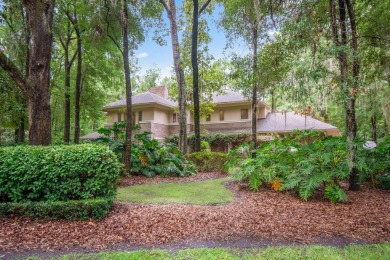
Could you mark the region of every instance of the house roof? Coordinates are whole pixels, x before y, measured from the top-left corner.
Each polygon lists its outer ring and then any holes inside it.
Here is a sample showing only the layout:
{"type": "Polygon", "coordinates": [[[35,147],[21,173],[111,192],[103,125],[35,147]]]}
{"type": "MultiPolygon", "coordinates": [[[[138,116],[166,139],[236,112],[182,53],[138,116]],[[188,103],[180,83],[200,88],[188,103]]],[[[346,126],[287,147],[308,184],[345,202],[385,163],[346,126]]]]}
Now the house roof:
{"type": "MultiPolygon", "coordinates": [[[[260,119],[257,120],[257,132],[260,133],[287,132],[291,132],[295,130],[337,130],[336,127],[313,118],[309,116],[300,115],[293,112],[286,112],[284,113],[279,112],[275,113],[268,113],[266,118],[260,119]]],[[[240,127],[225,129],[222,124],[220,128],[216,128],[208,131],[213,133],[222,132],[236,133],[245,132],[251,132],[251,127],[240,127]]]]}
{"type": "MultiPolygon", "coordinates": [[[[156,94],[149,92],[145,92],[132,96],[132,104],[135,105],[153,103],[155,103],[171,107],[177,106],[178,105],[174,102],[168,99],[162,97],[156,94]]],[[[126,99],[124,98],[108,104],[103,108],[105,109],[110,108],[121,107],[126,105],[126,99]]]]}
{"type": "Polygon", "coordinates": [[[231,90],[224,90],[224,93],[220,94],[213,94],[213,98],[212,102],[217,104],[220,103],[240,102],[245,101],[249,101],[239,92],[235,92],[231,90]]]}
{"type": "Polygon", "coordinates": [[[85,140],[92,139],[96,139],[101,137],[105,137],[104,135],[97,132],[93,132],[93,133],[88,134],[81,137],[80,138],[80,139],[85,140]]]}
{"type": "Polygon", "coordinates": [[[336,130],[336,127],[313,118],[309,116],[301,115],[297,114],[294,112],[280,112],[276,113],[270,113],[263,119],[259,119],[257,122],[257,132],[290,132],[294,130],[306,130],[310,129],[315,130],[336,130]]]}
{"type": "MultiPolygon", "coordinates": [[[[149,92],[145,92],[132,96],[132,104],[135,105],[154,103],[170,107],[174,107],[178,105],[177,102],[171,101],[170,99],[164,98],[159,95],[149,92]]],[[[236,92],[231,90],[225,90],[220,94],[215,93],[213,96],[212,102],[216,104],[227,103],[241,102],[248,101],[240,92],[236,92]]],[[[105,109],[109,108],[122,107],[126,105],[126,99],[124,98],[108,104],[103,108],[105,109]]]]}

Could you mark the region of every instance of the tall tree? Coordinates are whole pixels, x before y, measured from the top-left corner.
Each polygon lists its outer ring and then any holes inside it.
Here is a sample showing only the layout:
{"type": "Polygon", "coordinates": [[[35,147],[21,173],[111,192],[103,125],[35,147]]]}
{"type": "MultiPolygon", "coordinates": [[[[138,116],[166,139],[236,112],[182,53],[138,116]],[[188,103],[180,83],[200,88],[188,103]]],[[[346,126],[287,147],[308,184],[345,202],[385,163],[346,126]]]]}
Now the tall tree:
{"type": "Polygon", "coordinates": [[[193,93],[194,115],[194,132],[195,136],[194,151],[196,152],[200,151],[200,112],[199,91],[199,78],[198,55],[198,35],[199,17],[205,10],[209,4],[210,4],[211,0],[207,0],[199,9],[199,0],[193,0],[193,6],[192,29],[192,42],[191,55],[191,59],[193,78],[193,93]]]}
{"type": "Polygon", "coordinates": [[[264,44],[270,40],[269,36],[267,34],[271,28],[276,26],[274,15],[281,4],[281,1],[267,0],[268,1],[250,0],[228,0],[224,1],[220,1],[223,5],[224,9],[223,16],[220,23],[227,33],[227,37],[231,43],[237,38],[242,38],[250,48],[251,54],[251,67],[250,71],[251,77],[250,82],[251,88],[252,110],[252,141],[254,146],[256,146],[257,138],[257,110],[258,94],[260,90],[261,81],[260,76],[261,74],[258,59],[260,43],[264,44]]]}
{"type": "Polygon", "coordinates": [[[73,35],[74,31],[71,26],[71,22],[66,15],[69,13],[69,3],[65,3],[63,0],[59,4],[59,12],[55,21],[54,30],[55,38],[58,39],[63,50],[65,79],[64,84],[65,84],[64,97],[64,137],[63,139],[65,143],[70,143],[71,121],[71,75],[72,67],[77,55],[77,50],[73,51],[72,55],[72,41],[75,37],[73,35]],[[63,28],[63,24],[65,24],[65,28],[63,28]]]}
{"type": "Polygon", "coordinates": [[[107,35],[117,47],[122,55],[123,61],[125,79],[126,93],[126,122],[124,156],[125,170],[129,175],[131,171],[131,151],[132,129],[132,89],[130,63],[130,51],[139,43],[145,39],[143,33],[147,25],[143,24],[142,21],[151,18],[153,18],[161,14],[161,9],[158,8],[153,4],[155,0],[138,2],[134,1],[128,3],[127,0],[122,0],[117,7],[116,0],[110,3],[106,0],[105,2],[106,14],[105,19],[107,35]],[[121,42],[119,42],[116,32],[116,28],[113,20],[117,20],[119,23],[121,34],[121,42]],[[129,26],[129,21],[131,21],[131,26],[129,26]],[[129,40],[130,37],[131,43],[129,40]]]}
{"type": "Polygon", "coordinates": [[[177,20],[176,7],[175,0],[158,0],[164,7],[167,13],[170,25],[170,32],[171,36],[174,65],[177,84],[179,91],[178,99],[179,107],[179,148],[183,153],[187,153],[187,117],[186,106],[187,108],[186,99],[186,94],[184,74],[181,62],[180,46],[178,36],[177,20]]]}
{"type": "Polygon", "coordinates": [[[125,157],[124,155],[126,172],[130,174],[131,168],[131,150],[132,128],[132,94],[131,79],[129,61],[129,53],[128,30],[128,9],[126,0],[122,0],[122,5],[121,22],[123,41],[123,59],[125,76],[126,94],[126,114],[127,116],[125,136],[125,157]]]}
{"type": "Polygon", "coordinates": [[[329,0],[329,4],[332,30],[334,44],[337,49],[340,74],[340,80],[341,86],[344,96],[344,102],[346,114],[346,131],[348,146],[348,163],[350,174],[349,185],[350,183],[350,190],[356,191],[360,189],[359,180],[359,172],[356,165],[357,153],[356,148],[354,143],[357,135],[357,127],[355,111],[355,103],[359,88],[359,76],[360,64],[358,56],[356,21],[353,3],[349,0],[338,0],[338,4],[337,6],[335,0],[329,0]],[[349,49],[348,44],[348,34],[350,34],[350,58],[347,50],[349,49]],[[348,68],[352,63],[352,69],[348,68]]]}
{"type": "Polygon", "coordinates": [[[77,46],[77,70],[75,86],[75,105],[74,136],[74,143],[79,143],[80,137],[80,104],[81,94],[82,66],[83,59],[82,40],[82,36],[81,38],[82,31],[80,27],[76,3],[74,3],[74,8],[71,14],[68,10],[66,14],[73,26],[76,34],[77,46]]]}
{"type": "Polygon", "coordinates": [[[29,142],[33,145],[49,145],[51,142],[51,125],[50,102],[50,69],[52,42],[52,27],[54,6],[55,0],[44,0],[30,1],[24,0],[23,4],[26,10],[26,15],[29,27],[31,31],[31,51],[29,59],[29,72],[27,77],[22,72],[7,56],[0,48],[0,67],[2,67],[19,87],[27,98],[29,107],[29,142]]]}

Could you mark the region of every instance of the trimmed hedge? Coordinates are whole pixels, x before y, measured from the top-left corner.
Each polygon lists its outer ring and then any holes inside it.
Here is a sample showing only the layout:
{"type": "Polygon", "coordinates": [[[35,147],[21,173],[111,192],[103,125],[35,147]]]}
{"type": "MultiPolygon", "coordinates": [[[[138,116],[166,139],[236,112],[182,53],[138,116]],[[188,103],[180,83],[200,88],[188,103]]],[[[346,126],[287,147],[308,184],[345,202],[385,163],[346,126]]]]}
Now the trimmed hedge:
{"type": "Polygon", "coordinates": [[[208,150],[202,150],[204,151],[196,152],[193,153],[185,155],[186,159],[187,159],[195,164],[198,172],[207,172],[220,171],[224,171],[224,165],[226,161],[227,157],[227,154],[218,152],[212,152],[208,150]]]}
{"type": "Polygon", "coordinates": [[[53,220],[66,219],[71,221],[78,220],[85,220],[91,218],[98,220],[104,219],[111,209],[113,201],[112,199],[92,199],[88,200],[70,201],[62,202],[64,201],[50,202],[38,202],[16,203],[12,202],[4,203],[0,203],[0,217],[13,216],[26,216],[32,218],[55,219],[53,220]]]}
{"type": "Polygon", "coordinates": [[[121,168],[121,164],[117,160],[116,155],[105,146],[101,146],[89,144],[82,145],[38,146],[28,146],[6,147],[0,149],[0,202],[23,202],[46,201],[58,201],[81,200],[99,198],[112,198],[115,194],[121,168]]]}

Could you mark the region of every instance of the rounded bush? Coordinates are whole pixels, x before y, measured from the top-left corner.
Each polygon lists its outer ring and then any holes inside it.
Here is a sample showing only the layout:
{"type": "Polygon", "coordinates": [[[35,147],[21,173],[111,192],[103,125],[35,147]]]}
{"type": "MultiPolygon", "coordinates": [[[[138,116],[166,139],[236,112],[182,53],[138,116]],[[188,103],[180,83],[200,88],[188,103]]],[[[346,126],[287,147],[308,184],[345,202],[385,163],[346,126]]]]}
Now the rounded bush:
{"type": "Polygon", "coordinates": [[[0,202],[22,202],[45,201],[59,201],[78,200],[113,197],[115,194],[121,167],[114,153],[109,150],[106,146],[102,146],[89,144],[81,145],[37,146],[28,146],[6,147],[0,149],[0,202]]]}

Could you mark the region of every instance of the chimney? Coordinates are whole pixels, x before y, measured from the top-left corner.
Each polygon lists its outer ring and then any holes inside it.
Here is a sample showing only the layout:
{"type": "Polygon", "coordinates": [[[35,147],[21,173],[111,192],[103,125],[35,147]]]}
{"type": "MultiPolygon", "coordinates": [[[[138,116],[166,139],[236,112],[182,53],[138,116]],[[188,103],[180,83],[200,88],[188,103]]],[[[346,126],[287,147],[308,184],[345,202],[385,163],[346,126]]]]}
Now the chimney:
{"type": "Polygon", "coordinates": [[[149,92],[153,93],[160,96],[161,97],[167,99],[168,97],[168,90],[166,86],[155,86],[157,87],[153,87],[149,89],[149,92]]]}

